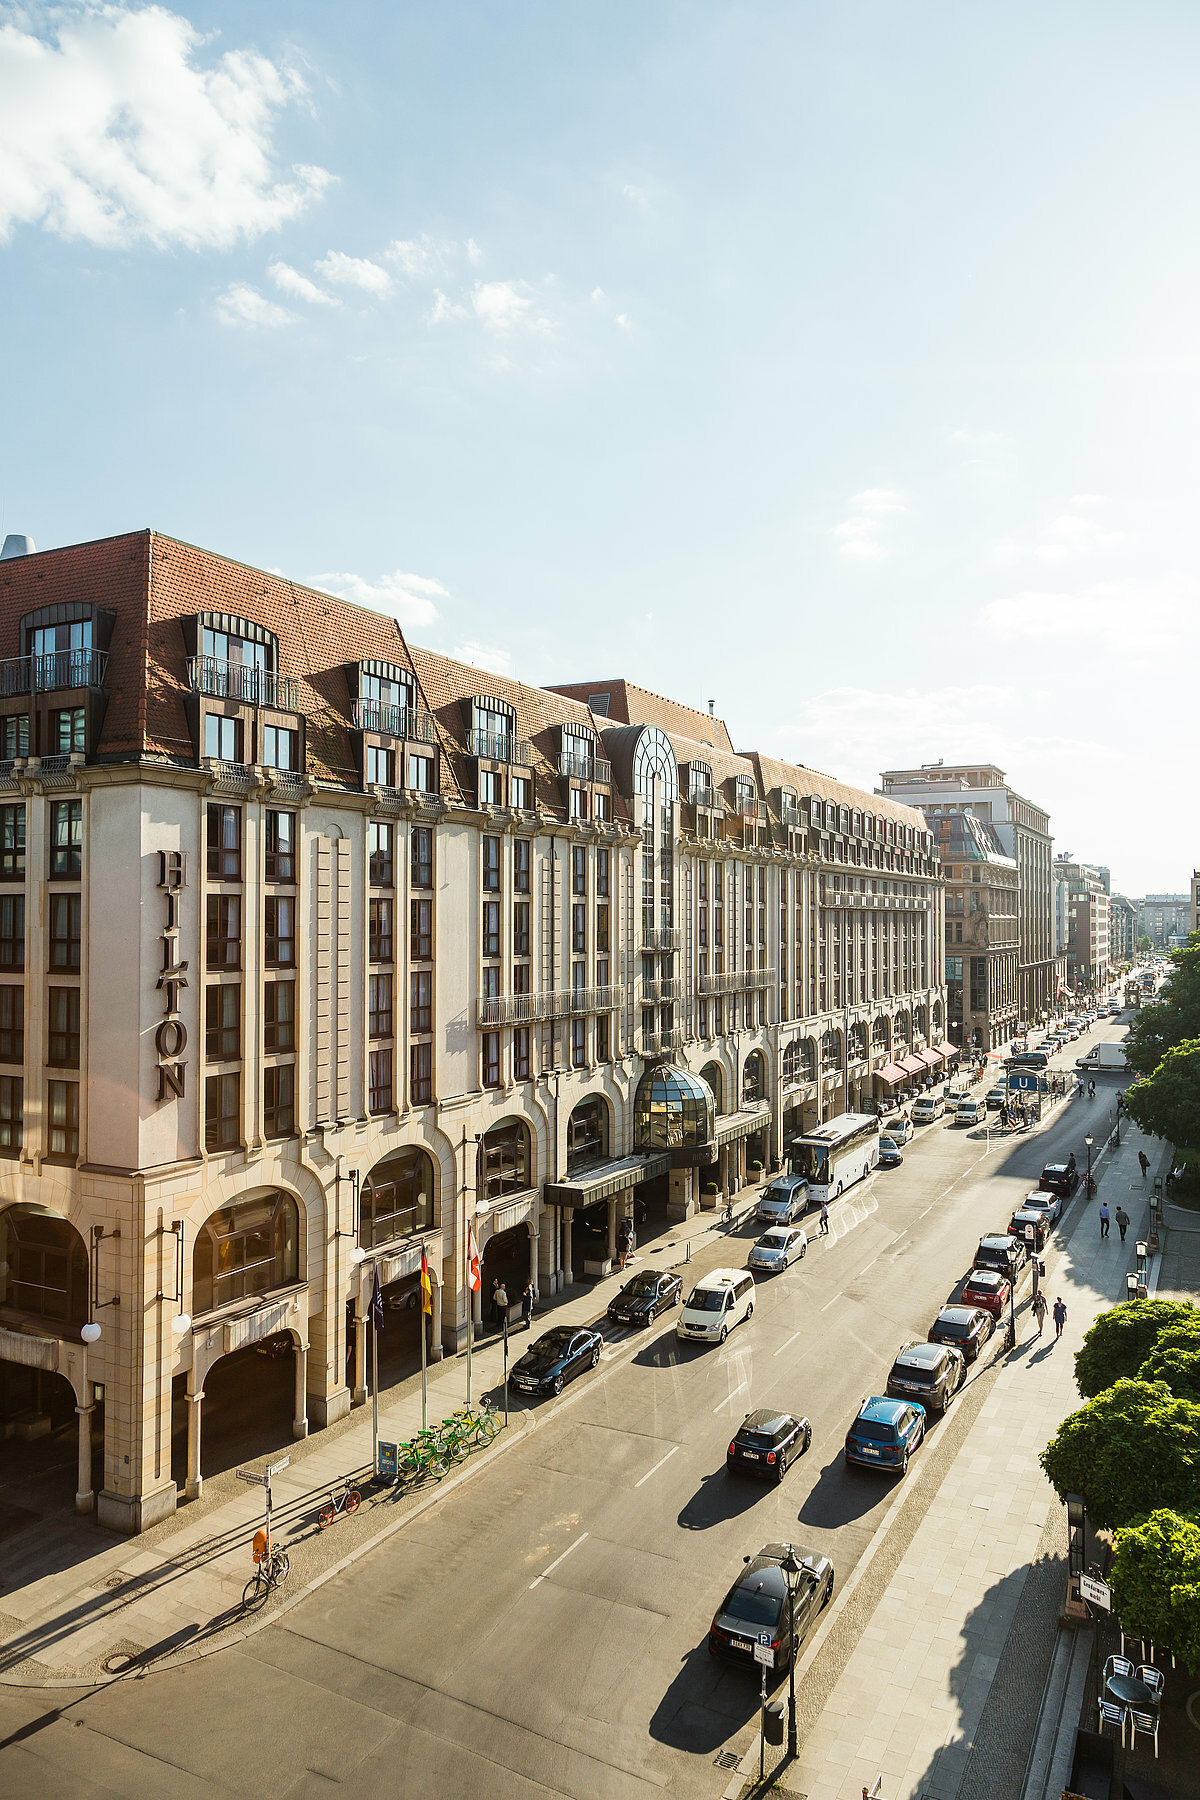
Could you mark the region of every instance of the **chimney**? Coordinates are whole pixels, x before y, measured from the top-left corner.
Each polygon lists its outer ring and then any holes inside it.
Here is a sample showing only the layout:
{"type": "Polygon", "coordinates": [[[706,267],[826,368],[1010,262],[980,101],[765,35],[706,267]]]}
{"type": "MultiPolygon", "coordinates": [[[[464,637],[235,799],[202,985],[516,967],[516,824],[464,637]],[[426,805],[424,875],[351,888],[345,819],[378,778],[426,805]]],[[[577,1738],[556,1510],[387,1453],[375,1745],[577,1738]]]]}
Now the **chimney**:
{"type": "Polygon", "coordinates": [[[710,717],[714,716],[715,710],[715,699],[711,698],[708,701],[708,709],[710,717]]]}
{"type": "Polygon", "coordinates": [[[0,550],[0,560],[8,560],[35,553],[36,547],[32,538],[23,534],[10,533],[4,539],[3,546],[0,550]]]}

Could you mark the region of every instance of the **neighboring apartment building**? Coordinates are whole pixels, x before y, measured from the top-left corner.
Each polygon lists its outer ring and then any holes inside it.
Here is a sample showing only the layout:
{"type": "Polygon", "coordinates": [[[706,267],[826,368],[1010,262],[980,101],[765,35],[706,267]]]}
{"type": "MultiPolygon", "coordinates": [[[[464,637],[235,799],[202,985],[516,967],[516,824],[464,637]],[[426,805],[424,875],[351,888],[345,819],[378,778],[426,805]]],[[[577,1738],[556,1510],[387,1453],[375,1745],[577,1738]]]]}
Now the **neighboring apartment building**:
{"type": "Polygon", "coordinates": [[[1184,941],[1192,926],[1193,900],[1190,894],[1150,894],[1138,902],[1138,934],[1148,936],[1155,950],[1164,950],[1184,941]]]}
{"type": "Polygon", "coordinates": [[[995,829],[971,813],[943,812],[927,815],[936,832],[945,882],[947,1016],[951,1041],[962,1046],[987,1051],[1002,1049],[1012,1038],[1019,1022],[1019,877],[1015,859],[1005,856],[995,829]]]}
{"type": "Polygon", "coordinates": [[[1193,871],[1191,879],[1191,900],[1189,924],[1189,931],[1193,933],[1200,932],[1200,871],[1193,871]]]}
{"type": "Polygon", "coordinates": [[[748,1160],[777,1165],[796,1130],[921,1079],[947,1057],[940,868],[922,815],[802,768],[734,752],[722,722],[620,683],[592,685],[607,706],[498,677],[409,646],[394,620],[149,531],[0,561],[0,1415],[24,1436],[78,1419],[77,1506],[117,1529],[138,1532],[170,1513],[220,1462],[220,1403],[205,1426],[205,1397],[254,1395],[273,1434],[327,1424],[367,1397],[368,1302],[378,1273],[393,1371],[411,1367],[420,1343],[415,1294],[422,1254],[433,1278],[430,1354],[461,1352],[468,1332],[467,1221],[482,1250],[484,1294],[496,1276],[550,1294],[611,1257],[620,1219],[636,1213],[651,1234],[742,1179],[748,1160]]]}
{"type": "Polygon", "coordinates": [[[1003,855],[1013,860],[1017,868],[1019,956],[1017,1002],[1018,1020],[1033,1025],[1054,1010],[1061,983],[1061,962],[1056,957],[1051,833],[1048,813],[1010,787],[1003,771],[994,765],[965,763],[949,765],[941,761],[916,768],[882,772],[880,792],[894,800],[921,808],[930,819],[946,812],[968,812],[993,828],[1003,855]]]}
{"type": "Polygon", "coordinates": [[[1135,956],[1138,931],[1138,904],[1123,895],[1112,895],[1109,901],[1109,961],[1112,966],[1131,963],[1135,956]]]}
{"type": "Polygon", "coordinates": [[[1060,856],[1054,863],[1056,926],[1059,944],[1066,958],[1066,981],[1068,989],[1078,996],[1098,992],[1106,986],[1110,973],[1110,942],[1109,901],[1100,872],[1095,868],[1060,856]]]}

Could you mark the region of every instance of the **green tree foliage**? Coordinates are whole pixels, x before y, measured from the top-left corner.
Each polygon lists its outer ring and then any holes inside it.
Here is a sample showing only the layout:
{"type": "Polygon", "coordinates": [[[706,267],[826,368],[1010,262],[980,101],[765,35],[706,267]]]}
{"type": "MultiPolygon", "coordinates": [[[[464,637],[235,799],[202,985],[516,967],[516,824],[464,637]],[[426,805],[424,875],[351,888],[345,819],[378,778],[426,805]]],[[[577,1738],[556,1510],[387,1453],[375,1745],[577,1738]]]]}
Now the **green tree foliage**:
{"type": "Polygon", "coordinates": [[[1134,1082],[1125,1090],[1124,1103],[1126,1110],[1141,1128],[1175,1146],[1186,1161],[1200,1157],[1200,1039],[1199,1035],[1167,1050],[1153,1073],[1134,1082]]]}
{"type": "Polygon", "coordinates": [[[1130,1068],[1144,1076],[1152,1075],[1169,1049],[1200,1037],[1200,934],[1192,933],[1185,947],[1170,952],[1173,969],[1161,1001],[1140,1011],[1124,1042],[1124,1053],[1130,1068]]]}
{"type": "Polygon", "coordinates": [[[1137,1523],[1116,1532],[1110,1579],[1116,1612],[1127,1635],[1141,1636],[1174,1652],[1190,1670],[1200,1669],[1200,1521],[1163,1507],[1137,1523]]]}
{"type": "Polygon", "coordinates": [[[1191,1315],[1162,1331],[1138,1373],[1138,1378],[1147,1381],[1164,1381],[1176,1396],[1200,1403],[1200,1309],[1194,1309],[1191,1315]]]}
{"type": "Polygon", "coordinates": [[[1098,1316],[1086,1334],[1075,1359],[1075,1376],[1081,1395],[1091,1399],[1121,1377],[1136,1377],[1163,1330],[1178,1325],[1190,1330],[1190,1320],[1200,1320],[1200,1312],[1188,1302],[1148,1299],[1122,1302],[1098,1316]]]}
{"type": "Polygon", "coordinates": [[[1153,948],[1153,944],[1151,938],[1144,933],[1139,935],[1137,942],[1137,947],[1139,952],[1144,954],[1152,952],[1153,948]]]}
{"type": "Polygon", "coordinates": [[[1061,1499],[1070,1491],[1083,1494],[1093,1524],[1108,1527],[1128,1525],[1161,1505],[1181,1510],[1194,1501],[1200,1484],[1200,1405],[1173,1396],[1165,1383],[1121,1379],[1065,1420],[1042,1454],[1042,1466],[1061,1499]]]}

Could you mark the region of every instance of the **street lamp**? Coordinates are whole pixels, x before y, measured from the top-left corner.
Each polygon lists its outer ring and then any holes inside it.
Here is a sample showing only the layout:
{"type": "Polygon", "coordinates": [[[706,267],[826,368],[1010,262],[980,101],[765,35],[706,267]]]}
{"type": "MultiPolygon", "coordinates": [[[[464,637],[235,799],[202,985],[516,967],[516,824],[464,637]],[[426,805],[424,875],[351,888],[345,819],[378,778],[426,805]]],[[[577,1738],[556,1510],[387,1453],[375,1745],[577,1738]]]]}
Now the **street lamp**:
{"type": "Polygon", "coordinates": [[[795,1557],[794,1548],[789,1544],[780,1566],[787,1586],[789,1605],[789,1701],[787,1755],[790,1761],[796,1761],[798,1754],[795,1691],[796,1642],[795,1637],[795,1597],[802,1569],[795,1557]]]}
{"type": "Polygon", "coordinates": [[[1092,1196],[1092,1151],[1094,1140],[1091,1134],[1085,1136],[1085,1144],[1087,1152],[1087,1170],[1085,1182],[1085,1197],[1090,1200],[1092,1196]]]}

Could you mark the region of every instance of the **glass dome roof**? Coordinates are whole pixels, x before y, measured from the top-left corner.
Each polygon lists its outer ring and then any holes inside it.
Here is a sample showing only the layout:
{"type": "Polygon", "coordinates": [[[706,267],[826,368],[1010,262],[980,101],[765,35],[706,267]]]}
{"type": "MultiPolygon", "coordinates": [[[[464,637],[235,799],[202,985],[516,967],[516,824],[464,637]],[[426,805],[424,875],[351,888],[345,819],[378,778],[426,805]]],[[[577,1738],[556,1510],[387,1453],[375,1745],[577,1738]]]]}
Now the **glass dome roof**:
{"type": "Polygon", "coordinates": [[[634,1149],[648,1151],[674,1149],[703,1145],[711,1142],[715,1131],[715,1104],[711,1089],[701,1077],[682,1067],[666,1064],[647,1070],[638,1086],[634,1111],[634,1149]]]}

